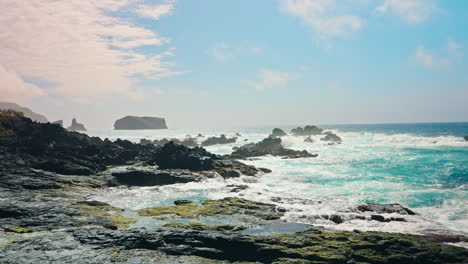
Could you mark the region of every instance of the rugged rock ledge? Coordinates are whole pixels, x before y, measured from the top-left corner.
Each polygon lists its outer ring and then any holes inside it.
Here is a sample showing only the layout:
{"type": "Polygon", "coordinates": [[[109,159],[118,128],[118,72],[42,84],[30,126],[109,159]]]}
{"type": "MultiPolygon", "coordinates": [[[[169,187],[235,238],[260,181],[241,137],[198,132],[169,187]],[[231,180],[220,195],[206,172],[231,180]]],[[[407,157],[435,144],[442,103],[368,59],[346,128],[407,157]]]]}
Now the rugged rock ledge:
{"type": "Polygon", "coordinates": [[[289,149],[284,148],[281,143],[283,141],[279,138],[268,137],[257,143],[251,143],[238,148],[235,148],[233,153],[230,156],[233,158],[243,158],[263,156],[268,155],[277,156],[281,156],[284,158],[299,158],[316,157],[316,154],[311,154],[304,150],[302,151],[295,150],[289,149]]]}
{"type": "MultiPolygon", "coordinates": [[[[468,249],[446,245],[440,242],[458,242],[467,240],[462,236],[438,236],[424,237],[412,235],[377,232],[339,232],[303,225],[301,231],[291,233],[250,235],[249,230],[271,225],[288,225],[280,220],[287,210],[274,204],[256,202],[234,197],[196,202],[184,200],[175,201],[174,205],[145,208],[130,214],[126,210],[101,202],[86,199],[88,193],[105,191],[108,186],[124,184],[129,181],[157,178],[161,172],[190,181],[198,177],[230,177],[267,172],[234,160],[225,160],[200,148],[192,149],[170,143],[162,147],[140,145],[121,140],[113,142],[66,131],[57,125],[36,123],[19,116],[9,115],[0,118],[0,162],[0,262],[8,264],[19,263],[205,263],[321,263],[466,263],[468,259],[468,249]],[[144,228],[137,226],[143,219],[160,225],[144,228]],[[232,223],[212,223],[203,220],[222,221],[228,219],[232,223]],[[48,162],[48,166],[35,169],[36,165],[48,162]],[[56,174],[58,170],[72,175],[56,174]],[[112,165],[125,166],[108,169],[112,165]],[[131,173],[146,174],[141,177],[131,173]]],[[[390,205],[367,204],[357,207],[356,212],[412,214],[408,210],[396,204],[390,205]]],[[[162,178],[155,185],[174,183],[173,179],[165,182],[162,178]]],[[[245,188],[241,185],[232,186],[233,190],[245,188]]]]}

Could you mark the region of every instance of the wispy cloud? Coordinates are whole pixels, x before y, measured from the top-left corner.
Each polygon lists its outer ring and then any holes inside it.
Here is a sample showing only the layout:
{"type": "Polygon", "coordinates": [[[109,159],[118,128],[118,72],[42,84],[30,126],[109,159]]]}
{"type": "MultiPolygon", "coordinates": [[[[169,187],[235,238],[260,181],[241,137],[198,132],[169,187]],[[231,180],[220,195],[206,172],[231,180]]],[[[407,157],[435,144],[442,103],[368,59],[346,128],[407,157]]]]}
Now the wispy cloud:
{"type": "Polygon", "coordinates": [[[26,82],[19,76],[16,72],[10,71],[5,68],[0,64],[0,79],[1,83],[0,88],[0,99],[7,101],[21,102],[25,101],[25,99],[33,97],[41,96],[45,95],[45,91],[37,86],[26,82]]]}
{"type": "Polygon", "coordinates": [[[426,68],[432,69],[433,68],[442,68],[447,66],[463,55],[460,51],[461,45],[453,39],[448,39],[446,46],[447,48],[444,53],[440,54],[435,54],[434,52],[430,52],[422,45],[417,48],[415,56],[415,59],[418,64],[426,68]]]}
{"type": "Polygon", "coordinates": [[[252,81],[248,82],[257,90],[261,90],[259,91],[280,87],[285,87],[291,79],[291,75],[290,74],[285,72],[275,71],[267,69],[261,69],[257,74],[257,79],[256,81],[252,81]]]}
{"type": "Polygon", "coordinates": [[[385,0],[382,4],[375,9],[381,13],[392,13],[402,18],[410,23],[417,24],[422,23],[428,20],[431,16],[437,9],[433,0],[385,0]]]}
{"type": "Polygon", "coordinates": [[[142,17],[158,20],[163,16],[172,14],[172,13],[175,8],[175,0],[168,0],[163,3],[164,4],[156,5],[139,5],[135,10],[136,13],[142,17]]]}
{"type": "Polygon", "coordinates": [[[237,57],[245,55],[256,55],[262,53],[262,48],[251,43],[246,41],[240,44],[229,44],[223,41],[223,42],[216,43],[213,47],[206,51],[207,54],[211,56],[217,60],[221,62],[227,62],[235,60],[237,57]]]}
{"type": "Polygon", "coordinates": [[[281,0],[282,9],[291,14],[299,17],[306,24],[316,31],[319,35],[327,37],[328,36],[334,37],[347,35],[351,32],[361,29],[365,22],[363,19],[357,16],[349,14],[337,14],[336,1],[334,0],[281,0]]]}
{"type": "MultiPolygon", "coordinates": [[[[0,62],[3,73],[7,72],[18,77],[23,76],[37,77],[56,84],[53,88],[49,88],[47,92],[78,98],[83,102],[87,98],[112,94],[131,95],[135,94],[135,77],[157,79],[176,73],[171,69],[175,66],[165,60],[174,55],[174,49],[158,54],[139,53],[135,48],[147,45],[163,45],[169,43],[169,39],[159,36],[156,32],[135,24],[125,18],[113,16],[113,12],[125,9],[131,10],[135,4],[141,4],[142,0],[91,0],[69,1],[41,0],[20,1],[12,0],[2,0],[0,4],[0,10],[4,10],[0,19],[0,62]]],[[[33,91],[32,95],[39,94],[38,90],[26,85],[33,91]]],[[[169,14],[170,11],[162,11],[158,14],[169,14]]],[[[3,87],[5,77],[0,75],[3,87]]]]}
{"type": "Polygon", "coordinates": [[[223,62],[231,61],[235,58],[234,55],[232,48],[228,44],[224,42],[220,42],[220,43],[215,44],[211,49],[206,52],[217,60],[223,62]]]}

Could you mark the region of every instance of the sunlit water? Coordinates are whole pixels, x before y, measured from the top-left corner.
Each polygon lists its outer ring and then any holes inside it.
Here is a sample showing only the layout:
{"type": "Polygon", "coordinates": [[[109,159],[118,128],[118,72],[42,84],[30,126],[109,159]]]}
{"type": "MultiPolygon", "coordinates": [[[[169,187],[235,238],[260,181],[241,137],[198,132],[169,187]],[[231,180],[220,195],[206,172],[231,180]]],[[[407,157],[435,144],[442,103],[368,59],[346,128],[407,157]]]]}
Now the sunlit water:
{"type": "MultiPolygon", "coordinates": [[[[258,177],[244,177],[226,180],[210,180],[206,182],[181,184],[159,187],[131,188],[113,188],[94,198],[125,208],[136,209],[159,205],[167,205],[178,199],[201,200],[237,196],[259,201],[275,202],[290,210],[283,219],[293,222],[318,225],[336,229],[351,230],[356,229],[419,233],[438,231],[461,233],[468,232],[468,143],[463,140],[462,136],[468,134],[468,123],[448,123],[442,124],[347,125],[321,126],[338,134],[343,140],[343,144],[330,146],[319,139],[323,136],[313,137],[316,143],[303,143],[304,137],[283,136],[283,146],[290,148],[304,150],[320,155],[316,158],[285,160],[275,157],[264,157],[243,162],[270,169],[274,172],[258,177]],[[422,216],[406,217],[407,222],[395,222],[383,223],[375,221],[350,220],[338,225],[324,218],[324,215],[339,214],[346,218],[353,215],[351,208],[366,202],[391,203],[399,203],[410,208],[422,216]],[[230,192],[229,184],[245,184],[250,188],[238,193],[230,192]],[[293,198],[279,201],[273,197],[293,198]]],[[[187,135],[195,136],[199,133],[208,136],[224,134],[231,135],[237,132],[242,135],[235,144],[211,146],[206,149],[216,154],[228,154],[232,152],[232,147],[260,141],[270,133],[273,127],[261,128],[209,129],[146,130],[136,131],[89,131],[88,134],[112,139],[123,138],[138,142],[141,138],[158,139],[169,137],[183,138],[187,135]]],[[[280,127],[288,132],[293,127],[280,127]]]]}

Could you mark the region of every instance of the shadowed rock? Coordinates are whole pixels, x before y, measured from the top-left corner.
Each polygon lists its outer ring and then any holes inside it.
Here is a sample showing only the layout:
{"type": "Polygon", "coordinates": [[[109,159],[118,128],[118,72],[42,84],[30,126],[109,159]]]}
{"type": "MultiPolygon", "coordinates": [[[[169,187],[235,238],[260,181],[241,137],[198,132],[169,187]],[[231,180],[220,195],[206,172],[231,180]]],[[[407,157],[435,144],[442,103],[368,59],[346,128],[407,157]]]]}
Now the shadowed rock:
{"type": "Polygon", "coordinates": [[[291,130],[291,134],[295,136],[309,136],[318,135],[322,134],[323,131],[324,130],[315,126],[305,126],[304,128],[300,127],[296,128],[291,130]]]}
{"type": "Polygon", "coordinates": [[[320,139],[322,141],[324,141],[332,143],[341,143],[342,141],[342,139],[338,136],[337,135],[332,133],[328,133],[325,137],[320,139]]]}
{"type": "Polygon", "coordinates": [[[251,143],[235,149],[235,150],[231,155],[231,157],[236,158],[242,158],[263,156],[267,155],[289,157],[298,158],[311,157],[315,157],[318,155],[311,154],[304,150],[302,151],[295,150],[289,149],[284,148],[281,143],[283,141],[279,138],[274,138],[268,137],[257,143],[251,143]]]}
{"type": "Polygon", "coordinates": [[[216,145],[221,144],[228,144],[235,143],[237,139],[237,137],[227,138],[224,134],[218,137],[210,137],[201,143],[201,145],[205,147],[208,146],[216,145]]]}
{"type": "Polygon", "coordinates": [[[271,136],[276,137],[280,137],[288,135],[283,131],[284,130],[278,128],[274,128],[271,134],[271,136]]]}
{"type": "Polygon", "coordinates": [[[202,148],[197,147],[193,148],[189,148],[181,145],[174,144],[173,142],[169,142],[161,148],[155,152],[150,163],[158,165],[162,169],[186,169],[195,171],[210,170],[214,168],[213,164],[214,160],[219,159],[217,155],[211,153],[202,148]]]}

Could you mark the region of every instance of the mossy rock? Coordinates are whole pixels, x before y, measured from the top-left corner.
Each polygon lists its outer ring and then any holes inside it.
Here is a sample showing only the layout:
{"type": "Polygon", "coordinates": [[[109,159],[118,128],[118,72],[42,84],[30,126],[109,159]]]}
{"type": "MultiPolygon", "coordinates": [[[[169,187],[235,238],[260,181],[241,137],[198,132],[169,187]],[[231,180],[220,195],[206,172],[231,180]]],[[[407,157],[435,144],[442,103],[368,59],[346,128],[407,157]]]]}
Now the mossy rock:
{"type": "Polygon", "coordinates": [[[9,228],[7,228],[4,230],[8,232],[21,233],[29,233],[33,232],[32,230],[27,228],[21,227],[13,227],[9,228]]]}
{"type": "Polygon", "coordinates": [[[115,228],[120,229],[124,229],[129,228],[132,224],[136,222],[136,220],[132,218],[121,215],[124,211],[123,209],[107,205],[102,204],[97,206],[90,203],[76,203],[73,205],[77,206],[82,211],[84,216],[95,217],[103,218],[109,220],[115,228]]]}
{"type": "Polygon", "coordinates": [[[283,214],[283,213],[276,211],[276,206],[271,204],[256,202],[238,198],[231,197],[218,200],[207,200],[198,205],[194,203],[183,203],[173,206],[162,206],[143,209],[137,211],[140,216],[151,216],[158,217],[166,215],[174,215],[183,218],[191,219],[200,217],[211,216],[222,216],[238,214],[242,214],[257,217],[264,220],[272,220],[279,219],[283,214]]]}

